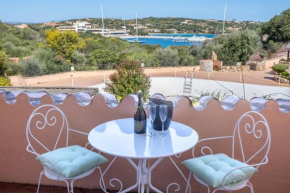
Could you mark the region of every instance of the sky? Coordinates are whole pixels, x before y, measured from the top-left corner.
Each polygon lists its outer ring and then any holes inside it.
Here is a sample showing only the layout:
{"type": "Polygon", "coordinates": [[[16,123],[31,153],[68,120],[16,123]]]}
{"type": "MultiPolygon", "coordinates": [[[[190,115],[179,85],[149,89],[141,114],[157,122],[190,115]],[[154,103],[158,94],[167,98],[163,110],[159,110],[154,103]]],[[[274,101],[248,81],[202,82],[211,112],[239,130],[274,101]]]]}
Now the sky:
{"type": "Polygon", "coordinates": [[[109,0],[0,0],[0,20],[6,22],[39,22],[56,21],[72,19],[87,18],[101,18],[101,4],[103,5],[104,15],[105,18],[122,18],[131,19],[135,17],[135,12],[138,11],[138,18],[155,17],[182,17],[198,19],[223,19],[225,5],[227,2],[227,20],[235,19],[239,21],[268,21],[274,16],[279,14],[284,10],[290,8],[290,0],[203,0],[201,1],[191,0],[109,0]]]}

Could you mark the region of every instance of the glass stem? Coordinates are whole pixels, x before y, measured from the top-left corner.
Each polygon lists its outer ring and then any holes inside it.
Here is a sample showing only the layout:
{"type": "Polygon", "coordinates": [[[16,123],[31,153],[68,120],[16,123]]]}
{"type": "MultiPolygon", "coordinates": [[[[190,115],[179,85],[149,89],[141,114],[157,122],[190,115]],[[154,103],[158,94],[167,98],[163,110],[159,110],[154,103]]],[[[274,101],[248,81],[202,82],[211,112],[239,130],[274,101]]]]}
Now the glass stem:
{"type": "Polygon", "coordinates": [[[164,134],[164,122],[162,120],[162,134],[164,134]]]}

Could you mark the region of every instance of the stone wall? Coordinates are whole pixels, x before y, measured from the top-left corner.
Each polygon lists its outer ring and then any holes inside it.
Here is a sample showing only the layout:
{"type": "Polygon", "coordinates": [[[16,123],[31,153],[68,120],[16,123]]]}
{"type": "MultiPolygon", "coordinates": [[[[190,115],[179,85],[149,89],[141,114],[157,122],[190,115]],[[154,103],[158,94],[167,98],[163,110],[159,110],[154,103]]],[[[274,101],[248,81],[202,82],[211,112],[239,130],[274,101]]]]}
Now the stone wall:
{"type": "Polygon", "coordinates": [[[246,64],[250,66],[250,70],[258,71],[262,71],[266,69],[266,65],[265,62],[248,62],[250,63],[246,64]]]}
{"type": "Polygon", "coordinates": [[[200,60],[199,63],[200,63],[199,67],[200,65],[200,71],[204,71],[209,72],[213,71],[213,61],[211,60],[200,60]]]}
{"type": "Polygon", "coordinates": [[[288,79],[277,76],[274,76],[274,81],[286,84],[289,84],[290,82],[288,79]]]}
{"type": "Polygon", "coordinates": [[[234,66],[222,66],[221,69],[222,72],[239,72],[241,69],[242,67],[243,71],[248,71],[250,70],[250,66],[248,65],[245,66],[240,67],[234,66]]]}

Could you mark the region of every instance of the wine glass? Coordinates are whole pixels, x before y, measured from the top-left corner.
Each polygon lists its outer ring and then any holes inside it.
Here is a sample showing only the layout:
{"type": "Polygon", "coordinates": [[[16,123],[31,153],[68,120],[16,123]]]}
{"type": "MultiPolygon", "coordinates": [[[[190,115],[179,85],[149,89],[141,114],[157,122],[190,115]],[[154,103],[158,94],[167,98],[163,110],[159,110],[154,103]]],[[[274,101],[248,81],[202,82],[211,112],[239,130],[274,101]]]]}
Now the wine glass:
{"type": "Polygon", "coordinates": [[[167,134],[164,130],[164,123],[167,117],[167,105],[163,104],[161,106],[160,104],[159,111],[159,115],[162,122],[162,132],[160,134],[161,137],[165,137],[167,134]]]}
{"type": "Polygon", "coordinates": [[[153,131],[153,121],[155,120],[156,116],[156,105],[154,104],[150,104],[149,107],[149,118],[151,122],[151,127],[150,127],[148,136],[152,137],[152,135],[153,137],[155,133],[153,131]]]}

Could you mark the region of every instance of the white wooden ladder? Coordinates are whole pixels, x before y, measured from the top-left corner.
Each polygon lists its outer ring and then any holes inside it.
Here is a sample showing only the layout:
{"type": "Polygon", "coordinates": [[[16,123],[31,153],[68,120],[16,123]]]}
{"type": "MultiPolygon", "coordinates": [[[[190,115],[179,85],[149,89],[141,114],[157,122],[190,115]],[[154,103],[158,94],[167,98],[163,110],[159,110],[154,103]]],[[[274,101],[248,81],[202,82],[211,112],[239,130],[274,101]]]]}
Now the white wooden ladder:
{"type": "Polygon", "coordinates": [[[192,84],[194,72],[193,71],[191,77],[189,77],[189,69],[186,73],[186,75],[184,81],[183,93],[186,94],[192,94],[192,84]]]}

